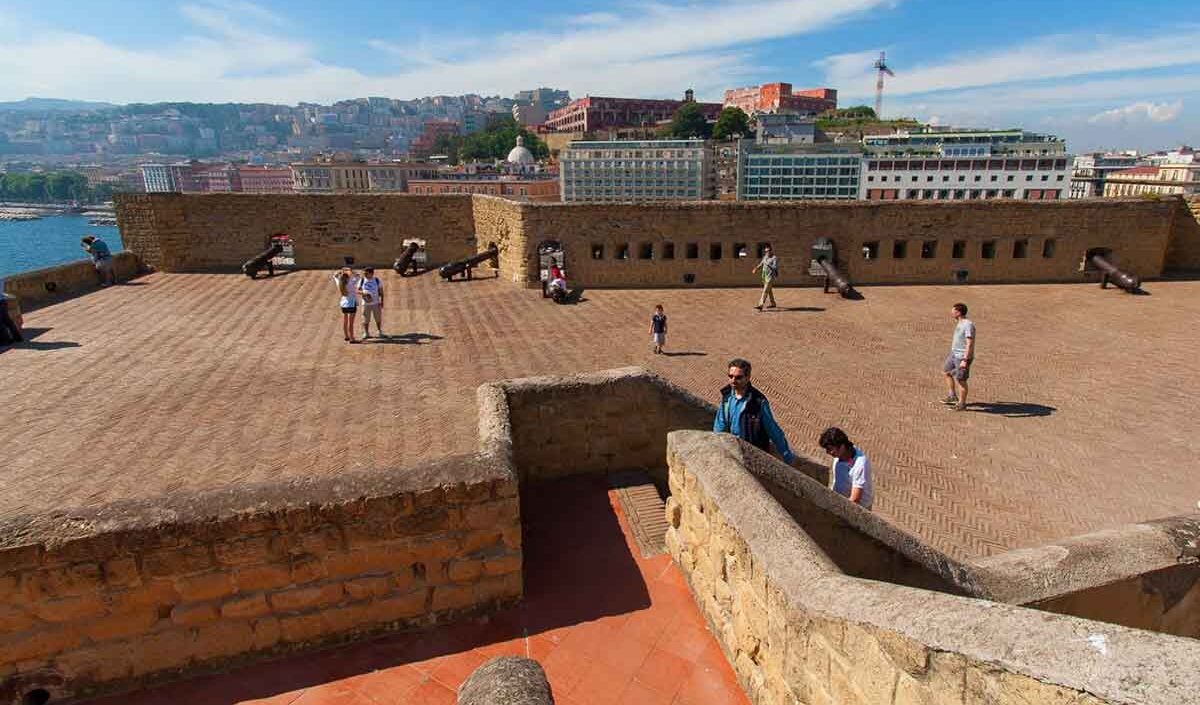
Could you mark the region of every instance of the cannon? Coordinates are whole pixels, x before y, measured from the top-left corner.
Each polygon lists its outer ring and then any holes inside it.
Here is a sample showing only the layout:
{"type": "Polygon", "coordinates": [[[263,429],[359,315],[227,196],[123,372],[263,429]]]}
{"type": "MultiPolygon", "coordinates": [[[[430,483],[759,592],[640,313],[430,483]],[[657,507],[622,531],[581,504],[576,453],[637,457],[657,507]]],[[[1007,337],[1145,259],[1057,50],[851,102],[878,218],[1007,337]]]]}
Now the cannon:
{"type": "Polygon", "coordinates": [[[467,279],[472,279],[472,271],[474,267],[491,259],[493,267],[498,267],[498,248],[492,243],[488,249],[473,256],[445,264],[438,271],[442,279],[449,281],[456,275],[465,274],[467,279]]]}
{"type": "Polygon", "coordinates": [[[853,287],[849,281],[831,261],[823,258],[817,261],[819,265],[825,274],[824,289],[824,293],[828,293],[831,285],[836,288],[839,294],[846,299],[858,299],[862,297],[853,287]]]}
{"type": "Polygon", "coordinates": [[[252,279],[265,267],[268,272],[268,276],[274,276],[274,265],[272,261],[274,257],[278,256],[283,250],[283,245],[277,241],[271,244],[267,249],[258,255],[244,263],[241,268],[242,272],[252,279]]]}
{"type": "Polygon", "coordinates": [[[393,266],[394,271],[404,277],[418,276],[429,271],[425,266],[426,255],[421,242],[415,241],[406,242],[405,248],[400,257],[395,260],[393,266]]]}
{"type": "Polygon", "coordinates": [[[1089,262],[1101,271],[1101,288],[1107,288],[1109,281],[1129,293],[1134,294],[1142,293],[1140,285],[1140,279],[1135,275],[1127,273],[1119,269],[1114,265],[1101,253],[1090,253],[1089,262]]]}

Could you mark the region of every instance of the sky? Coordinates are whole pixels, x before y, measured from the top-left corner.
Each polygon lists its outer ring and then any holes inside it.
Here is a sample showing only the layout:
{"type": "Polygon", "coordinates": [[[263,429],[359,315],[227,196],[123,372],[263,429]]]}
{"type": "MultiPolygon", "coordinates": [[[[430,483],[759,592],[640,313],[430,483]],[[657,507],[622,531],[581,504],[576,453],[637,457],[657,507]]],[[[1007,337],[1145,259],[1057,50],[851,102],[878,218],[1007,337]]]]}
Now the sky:
{"type": "Polygon", "coordinates": [[[543,86],[568,89],[573,96],[679,97],[690,86],[700,100],[719,101],[726,88],[783,80],[798,88],[825,86],[837,89],[841,106],[874,103],[874,61],[883,50],[896,76],[885,78],[883,114],[964,127],[1017,127],[1064,136],[1073,153],[1105,149],[1162,149],[1185,143],[1200,146],[1200,17],[1195,0],[1094,1],[1074,0],[984,2],[959,0],[555,0],[391,0],[387,2],[307,0],[0,0],[0,102],[33,96],[122,103],[163,101],[320,103],[365,96],[401,98],[468,93],[510,96],[519,90],[543,86]]]}

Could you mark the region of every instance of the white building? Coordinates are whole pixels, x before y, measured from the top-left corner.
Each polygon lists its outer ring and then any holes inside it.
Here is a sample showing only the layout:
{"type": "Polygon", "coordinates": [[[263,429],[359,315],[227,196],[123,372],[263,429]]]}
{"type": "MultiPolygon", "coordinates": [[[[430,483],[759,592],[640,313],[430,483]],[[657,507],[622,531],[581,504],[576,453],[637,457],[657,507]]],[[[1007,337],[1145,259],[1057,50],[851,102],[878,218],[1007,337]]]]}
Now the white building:
{"type": "Polygon", "coordinates": [[[195,190],[192,185],[192,174],[190,164],[142,164],[141,169],[146,193],[175,193],[195,190]]]}
{"type": "Polygon", "coordinates": [[[579,141],[570,143],[560,152],[560,192],[564,202],[581,201],[617,202],[630,201],[671,201],[711,199],[715,194],[715,179],[711,149],[702,139],[683,140],[609,141],[579,141]]]}
{"type": "Polygon", "coordinates": [[[1105,180],[1110,173],[1135,166],[1137,161],[1137,152],[1102,153],[1098,152],[1074,157],[1069,197],[1073,199],[1103,197],[1105,190],[1105,180]]]}
{"type": "Polygon", "coordinates": [[[864,165],[859,190],[860,198],[871,200],[963,200],[1005,198],[1032,200],[1056,200],[1068,197],[1070,169],[1064,141],[1056,137],[1017,130],[992,131],[960,130],[938,130],[863,137],[864,165]]]}

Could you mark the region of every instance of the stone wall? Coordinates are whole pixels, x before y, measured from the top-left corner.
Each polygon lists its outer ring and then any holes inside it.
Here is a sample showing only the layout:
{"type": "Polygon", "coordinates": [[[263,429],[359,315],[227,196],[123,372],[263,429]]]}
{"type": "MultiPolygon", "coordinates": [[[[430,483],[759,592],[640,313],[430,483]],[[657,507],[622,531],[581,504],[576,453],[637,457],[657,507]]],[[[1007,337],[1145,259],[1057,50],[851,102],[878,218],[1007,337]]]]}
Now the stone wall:
{"type": "MultiPolygon", "coordinates": [[[[84,259],[66,264],[24,272],[4,278],[4,292],[17,297],[26,309],[65,298],[99,288],[99,275],[91,259],[84,259]]],[[[118,281],[125,281],[137,276],[140,266],[138,259],[132,252],[124,251],[114,255],[114,273],[118,281]]]]}
{"type": "Polygon", "coordinates": [[[1167,254],[1166,269],[1194,273],[1200,271],[1200,197],[1192,197],[1180,201],[1167,254]]]}
{"type": "Polygon", "coordinates": [[[137,503],[120,503],[90,511],[63,511],[60,516],[6,520],[0,536],[0,703],[17,703],[33,688],[44,688],[55,698],[85,695],[99,689],[144,685],[150,681],[221,665],[231,659],[298,648],[378,630],[434,624],[515,601],[522,595],[520,523],[516,480],[505,462],[469,454],[419,466],[334,478],[238,488],[137,503]]]}
{"type": "Polygon", "coordinates": [[[538,276],[536,245],[550,239],[565,244],[568,281],[587,287],[756,286],[759,278],[751,271],[763,243],[771,243],[782,260],[781,286],[817,286],[822,280],[807,274],[813,241],[827,237],[836,244],[838,264],[855,284],[951,283],[964,275],[967,282],[1074,282],[1098,280],[1077,270],[1089,248],[1109,248],[1116,264],[1146,279],[1162,275],[1165,263],[1177,269],[1200,265],[1200,227],[1194,216],[1200,205],[1182,215],[1179,199],[1099,199],[1078,201],[830,202],[750,203],[713,201],[669,204],[552,204],[520,203],[492,196],[359,195],[149,194],[119,196],[116,209],[125,245],[151,267],[171,271],[213,270],[232,271],[264,248],[270,235],[283,232],[293,236],[298,267],[336,267],[349,255],[359,264],[390,265],[406,237],[427,239],[431,264],[461,258],[495,243],[501,248],[501,276],[514,283],[533,284],[538,276]]]}
{"type": "Polygon", "coordinates": [[[7,309],[8,313],[11,318],[19,327],[23,326],[23,313],[21,308],[20,301],[16,296],[0,291],[0,305],[4,305],[7,309]]]}
{"type": "Polygon", "coordinates": [[[513,283],[536,281],[538,274],[535,263],[531,269],[528,253],[536,243],[528,244],[523,229],[523,208],[519,203],[503,198],[491,196],[474,196],[472,204],[478,250],[482,251],[491,243],[495,243],[500,251],[500,275],[513,283]]]}
{"type": "Polygon", "coordinates": [[[1042,546],[1011,551],[970,562],[969,569],[995,599],[1053,612],[1200,639],[1200,515],[1193,514],[1126,526],[1073,537],[1042,546]]]}
{"type": "Polygon", "coordinates": [[[1160,276],[1177,203],[1171,201],[1107,200],[1036,202],[1023,201],[743,203],[701,202],[674,204],[537,204],[524,206],[526,240],[531,244],[544,239],[558,239],[566,244],[569,280],[590,287],[757,286],[759,280],[752,271],[762,244],[770,243],[782,262],[780,286],[816,286],[823,279],[807,275],[812,245],[817,238],[830,238],[836,246],[838,264],[854,284],[952,283],[958,270],[966,270],[966,282],[1089,282],[1077,269],[1088,248],[1110,248],[1116,264],[1145,278],[1160,276]],[[864,259],[863,249],[869,246],[877,251],[873,259],[864,259]],[[961,242],[961,257],[955,257],[955,242],[961,242]],[[993,258],[985,257],[984,247],[991,247],[993,258]]]}
{"type": "Polygon", "coordinates": [[[1089,705],[1100,703],[1172,704],[1191,701],[1200,690],[1200,642],[1045,612],[845,575],[744,466],[741,444],[730,436],[679,430],[668,436],[670,479],[667,544],[749,698],[757,705],[796,702],[854,704],[1067,703],[1089,705]]]}
{"type": "Polygon", "coordinates": [[[117,197],[117,218],[125,247],[139,256],[149,267],[166,271],[237,271],[241,264],[266,249],[270,236],[284,232],[293,239],[296,266],[303,268],[333,268],[343,266],[345,257],[353,257],[356,265],[387,267],[399,256],[405,238],[426,239],[430,265],[466,257],[476,251],[473,205],[470,196],[376,195],[220,194],[193,195],[171,194],[122,194],[117,197]]]}
{"type": "Polygon", "coordinates": [[[645,469],[665,484],[666,436],[671,430],[711,428],[715,407],[642,368],[625,368],[602,372],[562,377],[538,377],[506,381],[480,394],[503,395],[514,466],[522,482],[549,479],[575,474],[645,469]]]}

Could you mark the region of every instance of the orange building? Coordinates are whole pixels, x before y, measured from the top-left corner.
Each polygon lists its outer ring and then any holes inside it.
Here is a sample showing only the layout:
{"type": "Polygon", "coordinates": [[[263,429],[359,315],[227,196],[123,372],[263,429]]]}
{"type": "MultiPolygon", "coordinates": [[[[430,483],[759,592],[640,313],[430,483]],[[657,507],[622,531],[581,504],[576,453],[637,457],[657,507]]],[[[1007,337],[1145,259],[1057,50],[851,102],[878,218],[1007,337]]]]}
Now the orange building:
{"type": "Polygon", "coordinates": [[[757,113],[795,112],[819,113],[837,107],[837,91],[829,88],[819,88],[794,91],[789,83],[778,82],[725,90],[724,107],[738,107],[749,115],[757,113]]]}

